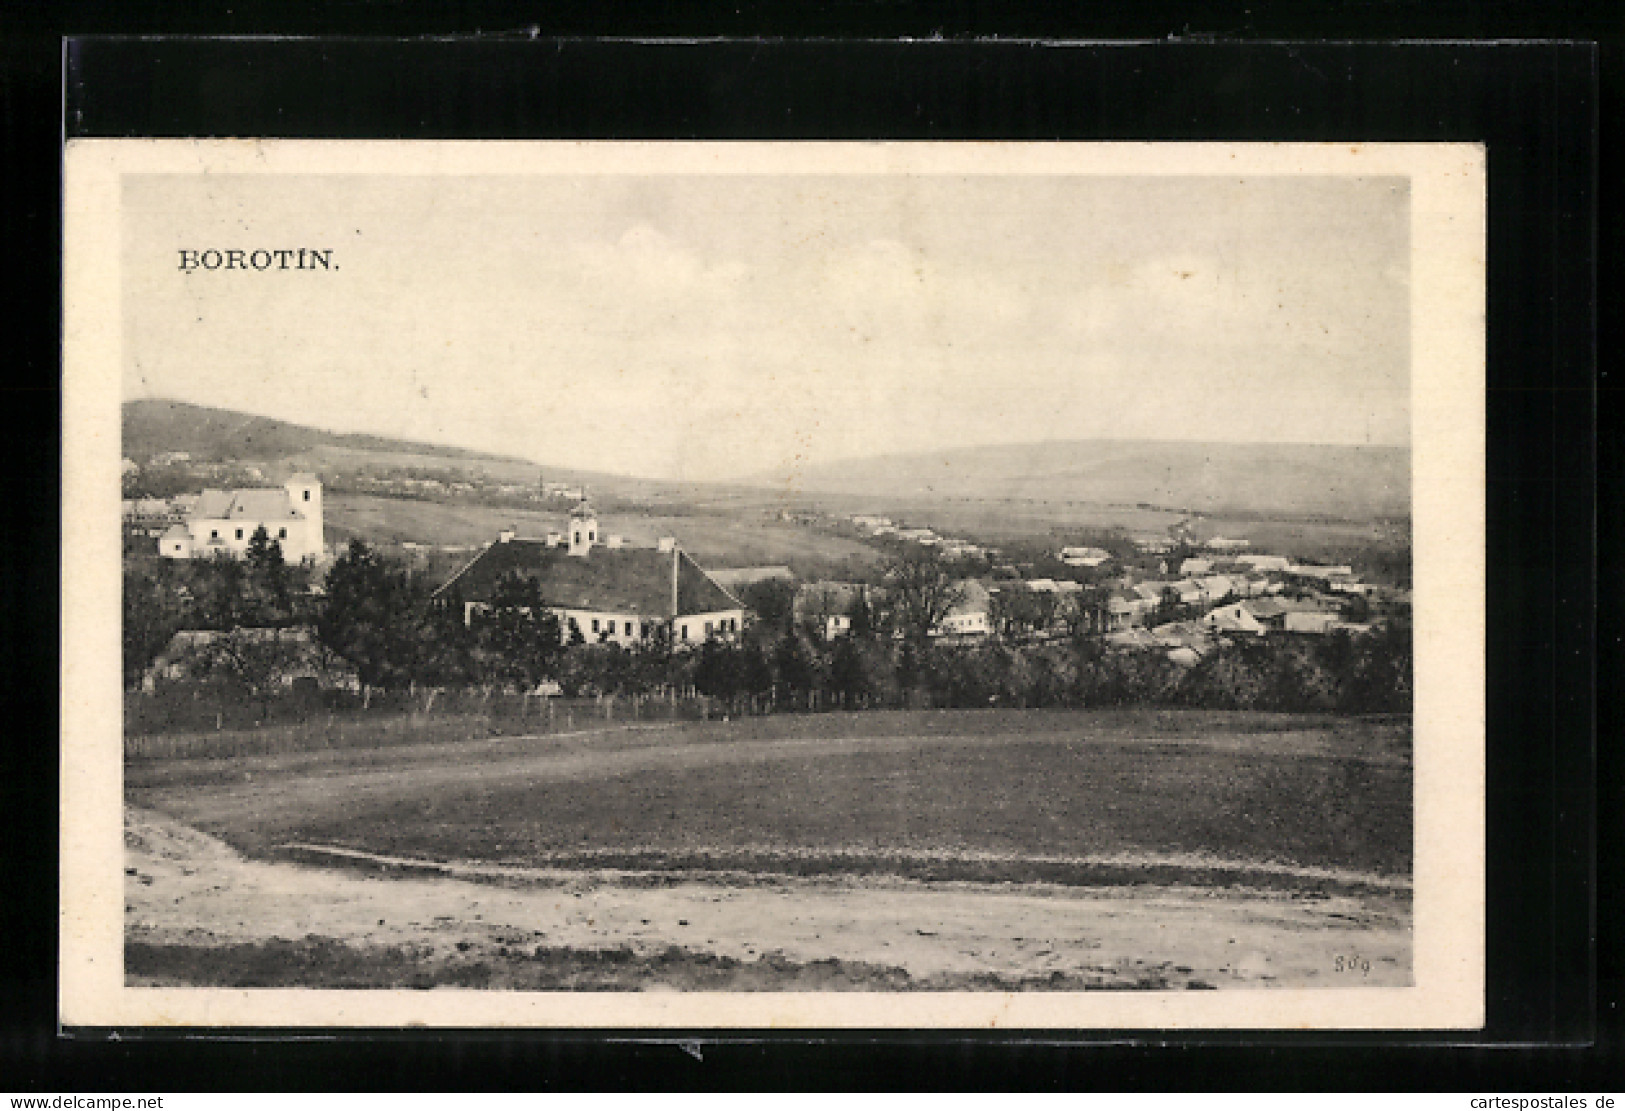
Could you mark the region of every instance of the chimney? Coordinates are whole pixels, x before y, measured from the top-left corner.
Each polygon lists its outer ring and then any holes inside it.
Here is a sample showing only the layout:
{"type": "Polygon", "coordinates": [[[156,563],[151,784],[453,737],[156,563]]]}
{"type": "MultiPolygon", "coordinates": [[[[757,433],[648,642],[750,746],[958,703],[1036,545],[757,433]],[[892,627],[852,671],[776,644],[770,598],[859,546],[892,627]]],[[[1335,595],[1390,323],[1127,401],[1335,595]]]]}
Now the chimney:
{"type": "Polygon", "coordinates": [[[660,552],[670,552],[675,550],[676,544],[675,538],[670,536],[665,536],[658,539],[657,547],[660,552]]]}
{"type": "Polygon", "coordinates": [[[516,533],[513,528],[504,528],[499,533],[499,542],[506,544],[515,539],[516,533]]]}

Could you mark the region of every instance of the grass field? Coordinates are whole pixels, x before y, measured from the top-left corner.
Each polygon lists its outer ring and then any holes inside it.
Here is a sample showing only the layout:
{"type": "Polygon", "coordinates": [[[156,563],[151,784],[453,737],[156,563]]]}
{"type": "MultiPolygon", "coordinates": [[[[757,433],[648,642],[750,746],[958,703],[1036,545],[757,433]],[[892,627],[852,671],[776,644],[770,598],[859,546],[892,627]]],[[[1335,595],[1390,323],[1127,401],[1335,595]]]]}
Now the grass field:
{"type": "MultiPolygon", "coordinates": [[[[603,533],[624,535],[630,542],[651,546],[662,536],[675,536],[683,548],[703,566],[714,568],[788,563],[804,574],[818,575],[850,563],[869,566],[880,559],[878,551],[862,543],[754,516],[629,514],[607,516],[600,521],[603,533]]],[[[521,536],[542,536],[565,527],[566,513],[455,502],[434,502],[348,494],[328,494],[324,508],[329,538],[340,541],[357,536],[372,542],[411,542],[435,545],[480,545],[494,540],[501,529],[514,526],[521,536]]]]}
{"type": "Polygon", "coordinates": [[[1302,877],[1318,870],[1403,879],[1411,868],[1410,724],[1208,712],[950,711],[788,716],[638,728],[610,728],[568,736],[460,739],[455,720],[443,721],[418,744],[246,757],[141,762],[127,768],[127,795],[132,804],[161,811],[257,856],[285,855],[294,844],[430,861],[475,861],[520,867],[648,869],[657,873],[889,874],[927,879],[1116,882],[1147,876],[1176,883],[1195,858],[1221,863],[1198,868],[1207,883],[1219,872],[1302,877]]]}

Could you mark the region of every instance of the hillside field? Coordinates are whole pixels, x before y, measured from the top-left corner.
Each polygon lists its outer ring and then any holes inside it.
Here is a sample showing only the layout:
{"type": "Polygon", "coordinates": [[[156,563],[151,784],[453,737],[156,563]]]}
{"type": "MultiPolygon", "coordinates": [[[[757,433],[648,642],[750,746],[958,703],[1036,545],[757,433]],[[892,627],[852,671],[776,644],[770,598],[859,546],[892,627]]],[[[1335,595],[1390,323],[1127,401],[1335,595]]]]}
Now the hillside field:
{"type": "MultiPolygon", "coordinates": [[[[1088,503],[1099,506],[1153,506],[1161,510],[1212,515],[1318,517],[1357,521],[1410,515],[1410,456],[1407,448],[1376,445],[1122,441],[1060,441],[1039,443],[995,445],[840,461],[811,466],[794,477],[790,486],[810,494],[839,493],[898,499],[947,498],[1088,503]]],[[[783,478],[763,479],[769,485],[782,485],[783,478]]]]}
{"type": "MultiPolygon", "coordinates": [[[[878,551],[862,543],[755,516],[667,515],[626,514],[601,517],[602,533],[623,535],[632,543],[652,546],[660,536],[672,535],[701,566],[716,568],[788,563],[804,574],[821,575],[851,563],[868,566],[880,558],[878,551]]],[[[329,541],[343,542],[357,535],[371,542],[396,543],[404,541],[436,545],[481,545],[493,541],[501,529],[513,526],[521,536],[540,536],[565,529],[566,513],[503,507],[467,502],[435,502],[344,494],[329,494],[324,509],[329,541]]]]}

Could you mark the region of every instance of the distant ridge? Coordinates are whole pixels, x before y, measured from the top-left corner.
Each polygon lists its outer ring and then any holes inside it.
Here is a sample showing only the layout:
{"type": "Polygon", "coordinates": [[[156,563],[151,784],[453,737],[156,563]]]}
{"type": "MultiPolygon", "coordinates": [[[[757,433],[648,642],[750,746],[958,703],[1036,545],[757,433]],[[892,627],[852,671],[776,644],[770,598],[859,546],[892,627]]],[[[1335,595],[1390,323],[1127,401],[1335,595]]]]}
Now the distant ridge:
{"type": "MultiPolygon", "coordinates": [[[[905,498],[1011,499],[1147,506],[1178,511],[1275,516],[1319,516],[1348,520],[1407,517],[1410,512],[1410,454],[1407,448],[1382,445],[1339,445],[1149,441],[1083,440],[973,447],[870,457],[811,466],[792,476],[791,486],[806,492],[905,498]]],[[[755,483],[784,487],[785,475],[756,476],[755,483]]]]}
{"type": "Polygon", "coordinates": [[[525,463],[529,461],[448,446],[353,433],[336,433],[271,418],[166,399],[142,399],[125,402],[122,407],[122,455],[143,462],[155,454],[172,451],[189,453],[197,462],[244,460],[276,461],[322,448],[432,456],[453,460],[525,463]]]}

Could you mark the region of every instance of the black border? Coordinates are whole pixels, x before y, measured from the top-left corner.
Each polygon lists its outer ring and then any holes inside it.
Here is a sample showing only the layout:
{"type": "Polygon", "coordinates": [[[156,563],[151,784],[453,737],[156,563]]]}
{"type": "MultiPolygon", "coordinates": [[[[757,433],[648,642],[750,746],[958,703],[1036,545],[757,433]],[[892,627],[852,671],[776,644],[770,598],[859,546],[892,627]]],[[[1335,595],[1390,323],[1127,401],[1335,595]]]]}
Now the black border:
{"type": "MultiPolygon", "coordinates": [[[[28,1086],[280,1088],[507,1087],[987,1087],[1057,1088],[1108,1078],[1109,1086],[1147,1089],[1436,1086],[1475,1089],[1543,1061],[1566,1090],[1618,1050],[1612,1024],[1592,1009],[1600,970],[1605,1007],[1619,998],[1617,957],[1593,965],[1593,894],[1605,927],[1618,920],[1618,885],[1592,884],[1598,791],[1619,782],[1617,752],[1592,749],[1594,680],[1595,636],[1595,194],[1600,54],[1584,44],[1336,44],[1181,41],[1105,46],[973,41],[867,42],[551,42],[497,16],[497,39],[434,42],[344,38],[293,40],[82,40],[68,48],[64,127],[70,135],[263,135],[320,137],[917,138],[1487,141],[1490,153],[1489,388],[1490,664],[1490,1023],[1485,1036],[1223,1034],[1070,1048],[1027,1037],[847,1033],[723,1041],[700,1031],[702,1061],[670,1045],[682,1035],[588,1035],[374,1034],[271,1046],[239,1031],[226,1041],[113,1042],[94,1032],[52,1037],[55,916],[38,913],[5,974],[4,1046],[28,1086]]],[[[37,549],[58,535],[56,351],[42,347],[9,397],[12,440],[33,483],[14,503],[37,549]]],[[[54,725],[55,562],[20,560],[4,581],[10,628],[30,627],[44,660],[7,638],[8,705],[34,705],[54,725]]],[[[44,746],[8,749],[1,801],[27,832],[18,875],[38,911],[55,906],[55,756],[44,746]]],[[[7,153],[42,153],[18,112],[45,107],[42,56],[6,43],[7,153]]],[[[908,4],[820,10],[869,34],[931,36],[908,4]]],[[[411,5],[357,9],[337,3],[322,30],[387,30],[411,5]]],[[[17,243],[53,230],[55,178],[47,202],[6,216],[17,243]]],[[[270,29],[253,8],[197,29],[228,33],[270,29]]],[[[668,8],[630,31],[659,36],[684,31],[668,8]]],[[[761,34],[769,22],[753,12],[722,33],[761,34]]],[[[980,9],[960,5],[949,27],[975,29],[980,9]]],[[[42,286],[55,285],[57,259],[33,270],[42,286]]],[[[1055,33],[1038,17],[1026,33],[1055,33]]],[[[565,12],[548,29],[573,31],[565,12]]]]}

